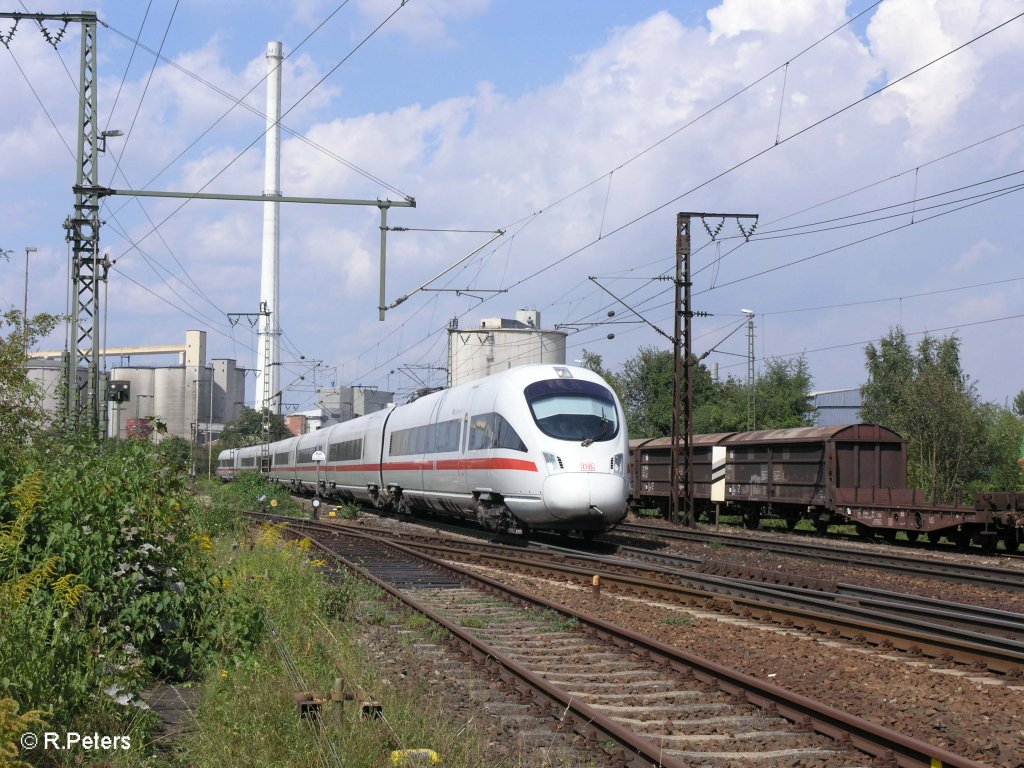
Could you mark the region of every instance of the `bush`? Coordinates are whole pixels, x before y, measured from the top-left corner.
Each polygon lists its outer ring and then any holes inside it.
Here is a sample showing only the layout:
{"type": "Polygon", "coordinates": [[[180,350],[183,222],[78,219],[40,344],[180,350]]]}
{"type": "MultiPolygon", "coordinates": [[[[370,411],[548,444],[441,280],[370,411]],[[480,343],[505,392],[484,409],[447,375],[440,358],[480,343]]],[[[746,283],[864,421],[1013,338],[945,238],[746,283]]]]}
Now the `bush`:
{"type": "Polygon", "coordinates": [[[138,692],[151,677],[176,680],[188,678],[204,668],[213,654],[234,653],[257,642],[263,631],[262,617],[257,610],[238,611],[235,598],[223,588],[224,576],[213,572],[207,553],[213,544],[194,527],[200,504],[187,492],[187,476],[179,464],[169,465],[154,445],[136,440],[91,444],[68,440],[35,447],[16,482],[11,470],[0,481],[0,536],[0,698],[13,698],[22,710],[42,709],[54,726],[101,727],[106,719],[132,720],[138,692]]]}

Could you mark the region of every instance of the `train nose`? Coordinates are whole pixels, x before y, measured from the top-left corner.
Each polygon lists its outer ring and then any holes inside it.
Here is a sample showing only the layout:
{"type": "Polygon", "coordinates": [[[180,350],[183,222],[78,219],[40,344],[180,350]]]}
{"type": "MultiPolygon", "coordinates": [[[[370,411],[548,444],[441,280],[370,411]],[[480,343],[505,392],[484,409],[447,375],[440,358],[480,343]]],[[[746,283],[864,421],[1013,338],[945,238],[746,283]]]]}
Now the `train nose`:
{"type": "Polygon", "coordinates": [[[627,492],[626,481],[621,475],[583,472],[575,473],[567,472],[548,476],[545,480],[543,488],[543,497],[545,506],[550,514],[557,518],[579,517],[581,507],[589,507],[595,524],[607,525],[616,523],[625,517],[627,492]]]}

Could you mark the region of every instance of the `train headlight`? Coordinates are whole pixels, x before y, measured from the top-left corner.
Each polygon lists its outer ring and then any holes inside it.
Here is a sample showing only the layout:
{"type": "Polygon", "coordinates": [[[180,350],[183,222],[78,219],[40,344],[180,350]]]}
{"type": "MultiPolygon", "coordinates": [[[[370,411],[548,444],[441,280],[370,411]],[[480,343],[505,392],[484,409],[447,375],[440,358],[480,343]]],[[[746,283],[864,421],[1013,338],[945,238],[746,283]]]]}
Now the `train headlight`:
{"type": "Polygon", "coordinates": [[[624,454],[620,453],[614,455],[612,459],[611,458],[610,468],[612,472],[621,476],[623,474],[624,458],[624,454]]]}
{"type": "Polygon", "coordinates": [[[547,467],[549,473],[556,473],[559,469],[559,460],[554,454],[547,452],[543,452],[543,454],[547,467]]]}

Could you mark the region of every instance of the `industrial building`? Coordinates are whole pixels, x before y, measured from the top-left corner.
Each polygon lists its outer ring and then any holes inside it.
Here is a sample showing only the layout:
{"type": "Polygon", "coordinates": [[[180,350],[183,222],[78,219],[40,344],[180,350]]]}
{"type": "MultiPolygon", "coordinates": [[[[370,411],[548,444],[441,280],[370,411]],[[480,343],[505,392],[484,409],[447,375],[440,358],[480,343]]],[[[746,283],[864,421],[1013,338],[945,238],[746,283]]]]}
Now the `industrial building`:
{"type": "Polygon", "coordinates": [[[860,387],[856,388],[819,391],[809,393],[811,398],[811,408],[816,417],[815,424],[819,426],[830,426],[859,423],[861,419],[860,411],[862,406],[862,397],[860,387]]]}
{"type": "MultiPolygon", "coordinates": [[[[166,424],[167,434],[176,435],[201,445],[218,438],[225,425],[240,417],[245,400],[245,369],[238,368],[234,359],[217,359],[206,365],[206,332],[191,330],[186,332],[185,345],[175,350],[179,355],[179,364],[172,366],[118,366],[110,369],[109,382],[129,382],[128,400],[108,403],[108,436],[124,437],[139,432],[156,415],[166,424]]],[[[131,355],[158,353],[141,351],[148,348],[137,348],[131,355]]]]}
{"type": "MultiPolygon", "coordinates": [[[[191,330],[186,332],[185,344],[173,345],[109,348],[103,350],[103,356],[129,360],[134,357],[177,354],[179,363],[168,366],[119,365],[104,374],[101,383],[109,393],[124,391],[125,399],[107,403],[107,437],[124,437],[134,434],[148,434],[154,415],[166,425],[166,433],[203,444],[218,437],[226,424],[236,420],[241,414],[245,399],[245,369],[239,368],[233,359],[216,359],[208,366],[206,360],[206,335],[204,331],[191,330]]],[[[58,397],[62,371],[59,352],[32,352],[28,362],[29,378],[44,391],[44,406],[48,412],[57,413],[61,409],[58,397]]],[[[84,384],[85,370],[78,371],[80,385],[84,384]]]]}
{"type": "Polygon", "coordinates": [[[317,388],[316,393],[317,408],[290,414],[285,417],[286,426],[293,435],[305,434],[336,423],[345,421],[385,409],[394,404],[394,393],[372,387],[356,386],[317,388]]]}
{"type": "Polygon", "coordinates": [[[517,366],[531,364],[549,364],[564,365],[566,361],[566,332],[540,329],[540,311],[523,309],[516,312],[515,319],[497,318],[482,319],[479,329],[460,329],[456,320],[448,327],[448,387],[455,386],[517,366]]]}

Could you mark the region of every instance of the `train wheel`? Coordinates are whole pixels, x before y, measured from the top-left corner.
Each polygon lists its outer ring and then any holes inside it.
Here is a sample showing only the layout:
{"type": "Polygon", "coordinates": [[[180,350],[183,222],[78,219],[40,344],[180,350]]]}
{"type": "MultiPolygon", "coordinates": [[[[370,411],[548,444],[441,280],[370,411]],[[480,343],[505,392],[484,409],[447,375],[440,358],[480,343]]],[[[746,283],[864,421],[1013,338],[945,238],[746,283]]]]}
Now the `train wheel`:
{"type": "Polygon", "coordinates": [[[1002,540],[1006,551],[1010,553],[1014,553],[1018,551],[1021,542],[1016,529],[1011,528],[1003,532],[1002,540]]]}
{"type": "Polygon", "coordinates": [[[971,538],[981,549],[986,554],[991,554],[995,552],[998,541],[996,533],[976,532],[971,538]]]}
{"type": "Polygon", "coordinates": [[[917,542],[922,534],[918,531],[905,531],[907,538],[910,542],[917,542]]]}
{"type": "Polygon", "coordinates": [[[937,531],[927,531],[927,536],[929,543],[934,544],[938,544],[942,536],[941,532],[937,531]]]}
{"type": "Polygon", "coordinates": [[[830,522],[831,521],[819,519],[814,519],[814,526],[817,533],[821,535],[825,535],[827,533],[830,522]]]}
{"type": "Polygon", "coordinates": [[[758,528],[760,523],[760,511],[755,509],[744,512],[743,517],[744,524],[746,528],[753,530],[758,528]]]}
{"type": "Polygon", "coordinates": [[[785,522],[787,530],[791,531],[795,529],[795,528],[799,522],[799,518],[793,517],[785,518],[785,522]]]}
{"type": "Polygon", "coordinates": [[[896,535],[897,531],[894,529],[882,529],[879,533],[882,539],[887,543],[894,543],[896,539],[896,535]]]}
{"type": "Polygon", "coordinates": [[[867,540],[871,539],[873,536],[873,530],[867,525],[859,522],[855,524],[856,534],[860,539],[867,540]]]}
{"type": "Polygon", "coordinates": [[[953,537],[953,542],[957,551],[965,552],[970,548],[971,536],[970,532],[966,530],[959,530],[953,537]]]}

